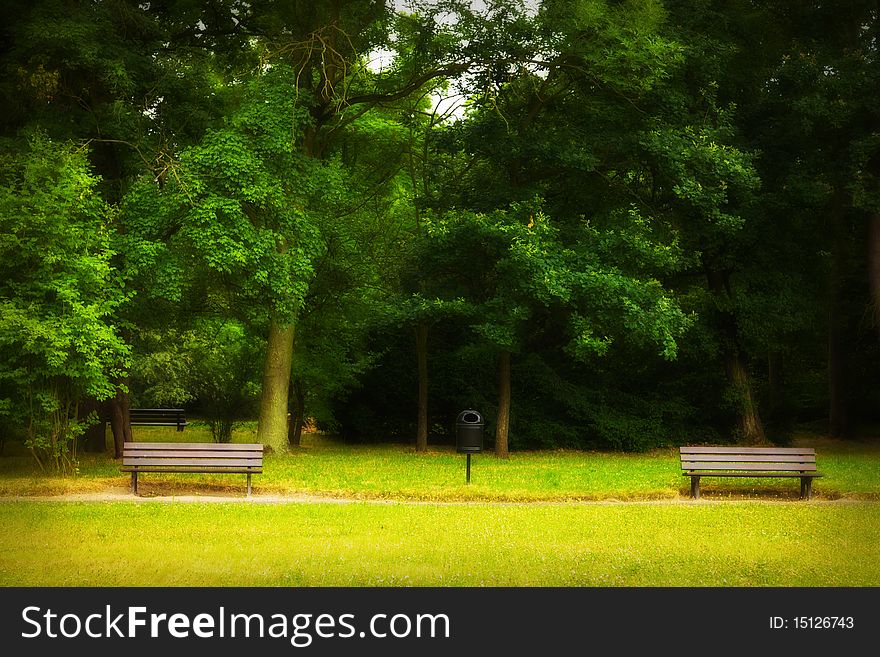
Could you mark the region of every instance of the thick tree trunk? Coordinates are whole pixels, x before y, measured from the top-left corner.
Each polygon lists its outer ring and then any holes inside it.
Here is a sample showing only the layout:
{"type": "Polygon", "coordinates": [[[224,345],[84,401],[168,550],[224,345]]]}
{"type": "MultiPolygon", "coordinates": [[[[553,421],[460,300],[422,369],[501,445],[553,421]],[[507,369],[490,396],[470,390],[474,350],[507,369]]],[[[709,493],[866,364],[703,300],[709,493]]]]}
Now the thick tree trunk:
{"type": "Polygon", "coordinates": [[[117,394],[108,401],[110,421],[114,440],[114,458],[122,458],[124,443],[133,441],[130,419],[130,397],[127,379],[120,379],[117,383],[117,394]]]}
{"type": "Polygon", "coordinates": [[[499,370],[498,407],[496,423],[495,444],[495,453],[498,458],[509,458],[508,438],[511,390],[511,352],[503,349],[499,355],[499,370]]]}
{"type": "Polygon", "coordinates": [[[420,322],[416,328],[416,346],[418,369],[418,412],[417,423],[416,452],[427,452],[428,442],[428,377],[427,354],[428,325],[424,322],[420,322]]]}
{"type": "Polygon", "coordinates": [[[301,380],[297,379],[293,384],[294,400],[295,405],[294,409],[294,413],[289,423],[288,430],[288,445],[292,447],[299,447],[301,444],[302,432],[305,421],[305,391],[301,380]]]}
{"type": "Polygon", "coordinates": [[[719,328],[727,379],[733,391],[736,405],[737,419],[737,442],[743,444],[767,444],[766,436],[748,372],[746,361],[739,345],[739,335],[736,319],[732,311],[728,309],[731,293],[727,274],[706,266],[706,271],[709,288],[718,301],[719,311],[719,328]]]}
{"type": "Polygon", "coordinates": [[[257,441],[277,451],[283,451],[287,443],[287,417],[289,386],[293,348],[294,324],[281,324],[274,318],[270,322],[267,349],[264,367],[257,434],[257,441]]]}
{"type": "Polygon", "coordinates": [[[740,352],[731,350],[725,353],[725,357],[729,380],[734,390],[738,406],[738,425],[739,443],[746,444],[766,444],[767,440],[756,402],[745,362],[740,352]]]}

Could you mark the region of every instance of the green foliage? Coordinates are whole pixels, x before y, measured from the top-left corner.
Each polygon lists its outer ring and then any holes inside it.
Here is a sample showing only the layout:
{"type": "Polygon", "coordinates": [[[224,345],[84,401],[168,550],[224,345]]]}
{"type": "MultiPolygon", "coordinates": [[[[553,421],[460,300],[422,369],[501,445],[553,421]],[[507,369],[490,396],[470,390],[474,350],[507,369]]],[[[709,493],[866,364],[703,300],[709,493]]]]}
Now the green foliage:
{"type": "Polygon", "coordinates": [[[224,125],[209,130],[198,144],[185,148],[162,184],[144,175],[134,183],[125,196],[123,219],[128,230],[121,242],[125,249],[127,270],[143,289],[146,301],[154,303],[190,304],[199,308],[235,305],[230,315],[260,325],[270,316],[291,318],[300,311],[314,273],[313,261],[322,251],[317,228],[322,208],[311,201],[321,195],[338,186],[338,168],[332,163],[322,164],[297,155],[290,149],[293,132],[307,118],[290,113],[295,93],[291,70],[277,66],[237,87],[224,125]]]}
{"type": "Polygon", "coordinates": [[[0,423],[28,439],[42,459],[58,464],[87,421],[76,412],[78,398],[108,398],[132,361],[134,399],[187,405],[217,420],[217,436],[225,439],[252,407],[266,326],[296,324],[289,410],[328,427],[409,438],[417,391],[412,328],[428,329],[430,424],[438,441],[449,440],[449,420],[464,406],[480,407],[494,424],[497,353],[513,354],[510,442],[516,447],[601,446],[640,451],[681,436],[727,438],[749,389],[777,438],[794,420],[822,418],[829,403],[828,371],[843,371],[853,409],[876,415],[878,344],[865,308],[871,292],[864,226],[878,204],[876,2],[858,0],[847,4],[585,0],[412,2],[399,14],[395,4],[370,2],[202,3],[46,2],[0,10],[8,43],[0,54],[3,155],[0,250],[0,423]],[[466,94],[466,114],[446,122],[431,100],[438,89],[466,94]],[[838,338],[849,361],[829,367],[829,334],[838,338]],[[735,360],[749,381],[732,391],[725,373],[735,360]],[[396,55],[379,70],[367,62],[380,50],[396,55]],[[77,151],[66,139],[89,141],[77,151]]]}
{"type": "Polygon", "coordinates": [[[651,89],[682,61],[682,46],[663,36],[661,31],[667,16],[661,2],[651,0],[647,1],[614,3],[603,0],[552,0],[541,4],[538,23],[547,36],[546,48],[553,52],[558,52],[561,60],[576,67],[579,72],[598,80],[614,89],[617,93],[637,95],[651,89]]]}
{"type": "Polygon", "coordinates": [[[128,349],[109,320],[127,297],[120,278],[111,266],[110,234],[114,217],[96,192],[97,179],[89,172],[85,151],[35,135],[25,149],[10,152],[11,143],[4,144],[0,181],[0,351],[4,365],[0,373],[0,412],[27,426],[26,442],[41,463],[67,469],[75,467],[75,439],[94,418],[81,416],[77,407],[84,396],[105,400],[116,392],[112,380],[127,368],[128,349]]]}
{"type": "MultiPolygon", "coordinates": [[[[474,286],[468,289],[476,333],[498,348],[519,349],[520,333],[536,313],[551,310],[568,318],[570,334],[569,352],[579,359],[606,352],[616,337],[652,342],[666,358],[674,358],[677,348],[675,339],[687,326],[687,320],[656,278],[641,278],[626,271],[629,263],[618,258],[625,251],[639,255],[650,253],[654,260],[668,266],[675,262],[675,245],[651,244],[644,230],[627,235],[621,230],[598,230],[583,221],[578,242],[569,247],[563,244],[556,224],[537,206],[515,205],[508,211],[497,211],[491,214],[455,213],[428,227],[435,259],[443,257],[459,270],[458,276],[474,286]]],[[[645,270],[648,258],[637,259],[637,268],[645,270]]]]}
{"type": "Polygon", "coordinates": [[[132,383],[136,404],[148,406],[187,405],[193,414],[207,421],[215,442],[229,442],[236,424],[254,416],[259,392],[259,368],[264,344],[239,323],[214,320],[204,320],[183,331],[165,331],[147,336],[147,340],[142,339],[143,353],[135,356],[132,365],[132,383]]]}
{"type": "MultiPolygon", "coordinates": [[[[662,175],[670,181],[672,194],[684,207],[684,212],[698,222],[694,232],[703,235],[702,248],[715,250],[737,236],[744,228],[744,219],[739,212],[759,185],[759,179],[752,162],[753,156],[725,142],[730,139],[730,129],[685,126],[652,130],[642,141],[646,149],[655,158],[662,175]]],[[[726,121],[723,112],[717,120],[726,121]]]]}
{"type": "Polygon", "coordinates": [[[312,272],[312,260],[320,247],[307,201],[334,172],[322,170],[321,165],[295,156],[291,151],[291,120],[289,114],[294,92],[290,72],[273,70],[264,76],[253,79],[246,89],[238,111],[231,117],[226,127],[209,132],[201,144],[184,152],[180,158],[187,178],[178,193],[192,205],[185,211],[178,237],[184,248],[195,254],[208,270],[226,280],[235,281],[243,298],[258,302],[263,311],[282,317],[292,317],[301,307],[312,272]]]}

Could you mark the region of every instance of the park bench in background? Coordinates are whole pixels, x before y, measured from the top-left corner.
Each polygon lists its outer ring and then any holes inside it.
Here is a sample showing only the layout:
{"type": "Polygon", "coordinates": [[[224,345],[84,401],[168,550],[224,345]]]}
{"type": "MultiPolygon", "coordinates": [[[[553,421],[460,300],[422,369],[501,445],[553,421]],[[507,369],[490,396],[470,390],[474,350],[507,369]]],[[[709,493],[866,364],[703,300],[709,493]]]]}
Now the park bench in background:
{"type": "Polygon", "coordinates": [[[680,451],[682,474],[691,478],[691,496],[698,499],[700,495],[700,481],[702,477],[784,477],[799,478],[801,483],[800,498],[811,499],[812,478],[823,476],[817,472],[816,456],[814,448],[758,447],[743,447],[681,446],[680,451]]]}
{"type": "Polygon", "coordinates": [[[251,496],[251,474],[262,474],[263,456],[263,444],[201,443],[161,443],[125,442],[121,471],[131,473],[131,492],[137,495],[138,475],[145,472],[194,473],[239,473],[247,475],[247,495],[251,496]]]}
{"type": "Polygon", "coordinates": [[[187,424],[185,409],[163,408],[131,408],[130,413],[131,425],[152,426],[175,426],[178,432],[181,432],[187,424]]]}
{"type": "MultiPolygon", "coordinates": [[[[186,413],[184,409],[171,408],[129,408],[130,418],[130,422],[132,426],[174,426],[178,432],[181,432],[188,423],[186,417],[186,413]]],[[[105,411],[100,417],[100,421],[105,424],[111,421],[109,413],[105,411]]]]}

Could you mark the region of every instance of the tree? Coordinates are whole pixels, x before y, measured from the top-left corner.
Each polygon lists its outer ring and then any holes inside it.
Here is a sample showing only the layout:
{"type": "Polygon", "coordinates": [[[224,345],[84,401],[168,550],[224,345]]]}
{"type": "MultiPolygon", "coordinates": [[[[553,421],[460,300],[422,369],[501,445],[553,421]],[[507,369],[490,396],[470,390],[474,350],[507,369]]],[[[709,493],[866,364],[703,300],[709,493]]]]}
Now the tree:
{"type": "Polygon", "coordinates": [[[684,232],[692,242],[690,248],[699,253],[708,289],[714,301],[718,328],[727,376],[730,383],[732,400],[738,410],[740,440],[749,443],[763,443],[766,439],[756,399],[751,384],[737,321],[730,277],[736,267],[736,237],[743,231],[744,219],[737,203],[748,202],[749,194],[758,186],[758,179],[749,154],[724,143],[727,139],[723,129],[686,127],[682,129],[656,130],[645,137],[645,146],[654,159],[656,175],[654,182],[672,196],[668,201],[683,221],[691,223],[684,232]]]}
{"type": "Polygon", "coordinates": [[[785,39],[783,52],[757,104],[755,120],[769,120],[780,127],[772,141],[767,131],[755,123],[756,142],[768,152],[767,180],[777,194],[810,221],[810,236],[821,235],[822,240],[813,244],[812,258],[823,265],[824,322],[827,328],[828,425],[831,436],[852,437],[856,431],[856,406],[863,381],[875,381],[873,373],[860,371],[867,364],[864,355],[856,358],[856,348],[868,349],[860,323],[877,287],[875,229],[878,144],[876,139],[878,115],[873,91],[877,80],[876,43],[877,5],[872,2],[855,2],[833,10],[817,2],[798,7],[772,6],[785,39]]]}
{"type": "Polygon", "coordinates": [[[98,180],[90,171],[85,150],[68,144],[55,143],[42,135],[33,135],[25,149],[7,141],[3,144],[0,180],[0,351],[4,365],[0,373],[0,413],[26,426],[26,443],[41,466],[70,471],[76,467],[75,438],[97,419],[81,411],[83,398],[107,399],[115,393],[114,378],[125,373],[118,368],[126,364],[130,352],[109,320],[127,296],[111,263],[110,235],[113,229],[113,214],[97,193],[98,180]]]}
{"type": "MultiPolygon", "coordinates": [[[[450,212],[431,229],[433,258],[451,263],[464,303],[471,307],[467,317],[473,330],[497,355],[498,397],[495,425],[495,455],[505,459],[509,453],[508,433],[511,404],[511,363],[513,354],[523,352],[531,343],[529,335],[548,333],[548,326],[561,327],[559,347],[572,359],[584,361],[607,354],[618,341],[649,344],[667,358],[675,358],[678,338],[688,323],[658,279],[638,275],[621,256],[621,241],[633,237],[583,226],[577,244],[564,245],[555,222],[541,211],[539,204],[519,205],[487,215],[478,213],[450,212]]],[[[639,248],[643,258],[664,258],[665,247],[644,240],[639,248]]],[[[447,284],[447,291],[456,289],[447,284]]]]}
{"type": "MultiPolygon", "coordinates": [[[[283,37],[278,33],[266,43],[296,70],[294,89],[297,107],[306,111],[309,118],[293,138],[294,147],[306,159],[320,161],[330,155],[334,138],[348,125],[378,105],[403,99],[419,90],[433,79],[458,75],[473,67],[478,56],[487,57],[486,43],[491,36],[485,29],[486,22],[465,3],[451,2],[438,6],[422,2],[412,14],[394,14],[383,3],[367,4],[331,2],[326,5],[295,3],[290,13],[277,16],[288,33],[283,37]],[[388,72],[372,73],[365,65],[365,54],[380,46],[392,46],[399,55],[388,72]],[[454,19],[442,25],[437,16],[453,14],[454,19]],[[389,30],[391,23],[394,29],[393,40],[389,30]]],[[[271,321],[260,417],[260,437],[267,442],[276,442],[284,429],[287,405],[288,378],[286,374],[292,358],[293,342],[292,317],[279,314],[271,321]]],[[[507,15],[504,10],[514,10],[518,3],[503,3],[496,13],[495,27],[502,27],[507,15]]]]}
{"type": "Polygon", "coordinates": [[[876,79],[875,44],[876,2],[857,2],[835,8],[819,3],[706,3],[696,11],[691,3],[670,3],[677,32],[694,54],[688,58],[688,87],[705,89],[717,107],[723,108],[735,142],[754,153],[753,166],[762,181],[759,202],[743,208],[744,229],[730,246],[734,262],[728,278],[736,299],[728,309],[736,316],[742,349],[765,352],[757,362],[769,362],[768,383],[773,399],[780,399],[784,356],[789,360],[788,380],[817,381],[816,371],[821,368],[828,383],[827,391],[803,389],[799,396],[818,397],[827,405],[830,433],[841,436],[853,434],[853,406],[862,363],[852,358],[857,343],[864,352],[864,336],[859,319],[864,313],[869,274],[867,253],[869,208],[855,202],[861,183],[871,185],[872,117],[876,117],[872,80],[876,79]]]}
{"type": "MultiPolygon", "coordinates": [[[[233,2],[217,2],[206,8],[194,3],[67,2],[48,0],[23,6],[6,3],[3,8],[4,46],[0,52],[2,96],[2,135],[13,137],[23,130],[41,130],[51,138],[89,143],[87,154],[97,179],[96,188],[113,209],[118,211],[132,182],[146,171],[161,184],[166,176],[173,175],[172,166],[179,149],[201,136],[206,125],[217,118],[220,105],[215,82],[225,76],[245,35],[216,36],[232,25],[233,2]]],[[[121,455],[123,441],[132,440],[127,411],[129,405],[125,363],[117,364],[116,394],[103,404],[102,414],[110,414],[117,457],[121,455]]],[[[133,326],[152,314],[139,301],[160,298],[165,291],[140,288],[113,311],[116,328],[127,344],[134,342],[133,326]]],[[[133,237],[124,213],[119,213],[111,237],[114,269],[135,289],[137,273],[126,271],[126,264],[145,255],[127,253],[133,237]]],[[[157,245],[165,236],[154,236],[157,245]]]]}
{"type": "Polygon", "coordinates": [[[674,356],[676,338],[686,322],[656,276],[660,270],[674,268],[674,231],[651,228],[650,207],[632,207],[632,195],[613,188],[633,174],[631,135],[644,126],[646,113],[633,110],[679,59],[678,46],[659,34],[663,13],[655,2],[622,6],[591,2],[544,2],[533,22],[536,43],[522,42],[537,51],[531,57],[506,62],[482,87],[467,118],[448,132],[467,166],[453,168],[439,207],[474,230],[455,245],[471,263],[482,262],[486,269],[471,276],[479,288],[472,300],[484,321],[478,324],[479,333],[497,349],[498,388],[496,454],[507,455],[511,388],[512,355],[522,350],[527,336],[550,326],[569,356],[582,359],[606,353],[612,341],[641,340],[649,336],[667,357],[674,356]],[[649,257],[648,268],[633,257],[649,257]],[[620,249],[629,242],[640,245],[635,249],[620,249]]]}

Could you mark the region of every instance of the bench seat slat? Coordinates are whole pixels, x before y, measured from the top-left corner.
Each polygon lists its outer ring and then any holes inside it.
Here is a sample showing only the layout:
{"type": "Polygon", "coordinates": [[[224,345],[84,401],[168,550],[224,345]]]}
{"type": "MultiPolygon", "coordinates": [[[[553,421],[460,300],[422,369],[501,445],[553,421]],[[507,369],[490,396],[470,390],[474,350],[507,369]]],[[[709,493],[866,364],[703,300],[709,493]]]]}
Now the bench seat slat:
{"type": "Polygon", "coordinates": [[[220,459],[233,458],[262,458],[262,452],[253,450],[246,451],[244,450],[227,451],[211,450],[189,450],[185,451],[165,450],[130,450],[124,450],[123,457],[126,460],[134,458],[212,458],[220,459]]]}
{"type": "Polygon", "coordinates": [[[188,421],[180,421],[170,420],[166,421],[158,420],[139,420],[135,417],[130,419],[132,426],[167,426],[171,427],[184,426],[188,426],[188,421]]]}
{"type": "Polygon", "coordinates": [[[185,414],[185,409],[171,409],[159,408],[155,409],[149,408],[129,408],[129,414],[133,416],[144,417],[183,417],[185,414]]]}
{"type": "Polygon", "coordinates": [[[180,408],[133,408],[129,411],[149,412],[153,412],[180,413],[184,413],[186,409],[180,408]]]}
{"type": "Polygon", "coordinates": [[[249,459],[228,459],[230,458],[216,459],[186,458],[138,458],[125,460],[123,465],[130,466],[153,466],[186,467],[191,468],[212,466],[233,467],[237,466],[242,467],[258,466],[262,463],[262,459],[257,458],[249,459]]]}
{"type": "Polygon", "coordinates": [[[704,477],[708,476],[723,477],[746,477],[750,478],[769,477],[789,477],[793,478],[812,477],[819,477],[823,475],[813,472],[752,472],[730,471],[700,471],[696,470],[683,473],[686,476],[699,476],[704,477]]]}
{"type": "Polygon", "coordinates": [[[683,454],[682,459],[691,462],[720,462],[743,463],[815,463],[815,455],[762,454],[751,454],[747,455],[702,453],[703,454],[683,454]]]}
{"type": "Polygon", "coordinates": [[[172,427],[181,427],[188,426],[188,422],[154,422],[140,421],[132,420],[132,425],[141,426],[149,426],[172,427]]]}
{"type": "Polygon", "coordinates": [[[129,414],[131,417],[146,418],[176,418],[183,417],[186,413],[183,411],[158,411],[140,410],[130,409],[129,414]]]}
{"type": "Polygon", "coordinates": [[[764,447],[724,446],[683,446],[679,448],[681,453],[735,453],[750,454],[773,453],[796,454],[815,454],[815,448],[801,447],[780,447],[776,446],[764,447]]]}
{"type": "Polygon", "coordinates": [[[259,444],[215,443],[189,443],[157,442],[150,443],[144,442],[127,442],[123,445],[125,450],[191,450],[195,451],[199,450],[248,451],[263,451],[263,446],[259,444]]]}
{"type": "Polygon", "coordinates": [[[130,410],[129,414],[131,418],[160,419],[176,419],[184,417],[184,411],[176,412],[147,412],[130,410]]]}
{"type": "Polygon", "coordinates": [[[704,462],[682,461],[682,469],[691,470],[732,470],[736,471],[740,470],[757,471],[779,471],[783,472],[792,471],[815,471],[817,468],[815,463],[742,463],[720,462],[704,462]]]}
{"type": "Polygon", "coordinates": [[[156,466],[134,467],[122,466],[121,472],[174,473],[221,473],[244,474],[262,474],[262,466],[246,467],[233,467],[225,468],[221,466],[215,467],[200,467],[197,469],[185,469],[175,466],[156,466]]]}

